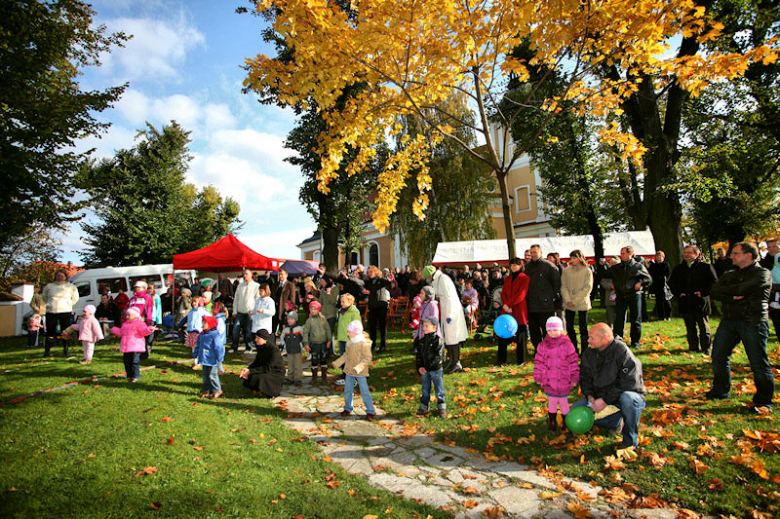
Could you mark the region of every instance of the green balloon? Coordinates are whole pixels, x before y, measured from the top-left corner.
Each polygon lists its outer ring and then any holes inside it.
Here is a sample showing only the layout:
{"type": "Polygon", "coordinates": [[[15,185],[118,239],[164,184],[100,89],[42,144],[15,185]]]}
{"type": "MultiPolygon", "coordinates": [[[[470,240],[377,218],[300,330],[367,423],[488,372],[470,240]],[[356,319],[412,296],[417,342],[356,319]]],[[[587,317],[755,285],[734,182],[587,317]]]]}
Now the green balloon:
{"type": "Polygon", "coordinates": [[[579,434],[583,434],[589,431],[593,427],[595,420],[595,415],[592,409],[586,406],[573,407],[565,418],[565,423],[567,427],[572,433],[579,434]]]}

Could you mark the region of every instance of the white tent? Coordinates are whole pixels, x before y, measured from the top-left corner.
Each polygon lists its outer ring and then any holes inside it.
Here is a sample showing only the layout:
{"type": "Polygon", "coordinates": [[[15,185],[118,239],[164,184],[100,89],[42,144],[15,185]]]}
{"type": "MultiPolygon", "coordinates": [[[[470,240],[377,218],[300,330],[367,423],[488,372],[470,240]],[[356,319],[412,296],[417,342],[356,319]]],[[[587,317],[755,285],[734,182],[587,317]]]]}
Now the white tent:
{"type": "MultiPolygon", "coordinates": [[[[503,263],[508,262],[508,250],[506,240],[477,240],[475,241],[447,242],[439,243],[432,264],[437,265],[459,265],[479,263],[485,264],[494,262],[503,263]]],[[[524,251],[534,244],[540,244],[544,255],[554,251],[562,258],[568,258],[572,250],[579,249],[588,258],[594,258],[594,241],[592,235],[541,237],[516,239],[516,249],[521,258],[524,251]]],[[[635,231],[606,234],[604,242],[604,253],[606,257],[619,255],[620,249],[629,245],[633,247],[636,255],[645,256],[653,256],[656,251],[651,231],[635,231]]]]}

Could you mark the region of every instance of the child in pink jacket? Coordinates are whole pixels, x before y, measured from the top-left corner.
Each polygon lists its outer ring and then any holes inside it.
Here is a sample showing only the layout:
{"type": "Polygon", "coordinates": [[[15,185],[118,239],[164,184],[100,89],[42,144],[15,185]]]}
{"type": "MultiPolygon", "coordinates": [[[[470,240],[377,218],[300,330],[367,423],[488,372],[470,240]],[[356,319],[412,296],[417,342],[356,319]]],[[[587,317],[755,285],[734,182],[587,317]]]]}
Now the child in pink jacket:
{"type": "Polygon", "coordinates": [[[120,347],[120,351],[123,355],[127,378],[134,383],[138,381],[140,377],[140,355],[146,351],[146,344],[145,337],[157,330],[155,326],[149,326],[141,319],[140,310],[136,307],[130,307],[126,312],[125,317],[126,319],[121,328],[113,327],[110,331],[121,338],[120,347]]]}
{"type": "Polygon", "coordinates": [[[82,342],[84,353],[84,358],[79,364],[90,364],[93,356],[95,343],[104,339],[101,326],[99,322],[94,316],[96,309],[94,305],[86,305],[84,308],[83,318],[75,324],[71,325],[70,329],[79,331],[78,339],[82,342]]]}
{"type": "Polygon", "coordinates": [[[579,357],[571,341],[565,332],[562,320],[557,317],[550,317],[546,323],[547,334],[537,349],[535,357],[534,379],[542,388],[548,397],[548,431],[554,434],[557,430],[557,411],[559,406],[564,417],[568,414],[569,410],[568,396],[572,389],[578,385],[579,379],[579,357]]]}

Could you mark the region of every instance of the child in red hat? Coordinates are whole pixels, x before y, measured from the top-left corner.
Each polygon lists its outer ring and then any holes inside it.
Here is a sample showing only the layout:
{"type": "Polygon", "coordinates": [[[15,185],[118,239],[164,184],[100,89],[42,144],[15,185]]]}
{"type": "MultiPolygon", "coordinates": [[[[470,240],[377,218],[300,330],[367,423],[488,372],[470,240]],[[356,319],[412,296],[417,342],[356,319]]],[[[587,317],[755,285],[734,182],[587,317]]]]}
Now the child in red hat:
{"type": "Polygon", "coordinates": [[[213,316],[207,315],[202,318],[202,326],[203,332],[198,336],[196,345],[193,351],[193,355],[197,363],[202,366],[202,371],[204,390],[201,397],[205,398],[210,396],[214,399],[218,399],[223,394],[219,378],[219,367],[224,359],[224,343],[217,329],[217,319],[213,316]]]}

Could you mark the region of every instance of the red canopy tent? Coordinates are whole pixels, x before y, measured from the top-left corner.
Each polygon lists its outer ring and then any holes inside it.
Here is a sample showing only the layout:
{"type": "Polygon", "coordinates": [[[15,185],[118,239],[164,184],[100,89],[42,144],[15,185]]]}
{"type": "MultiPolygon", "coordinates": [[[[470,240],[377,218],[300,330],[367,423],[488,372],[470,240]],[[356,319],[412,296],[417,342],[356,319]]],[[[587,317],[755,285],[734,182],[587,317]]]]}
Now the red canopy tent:
{"type": "Polygon", "coordinates": [[[243,268],[253,270],[266,270],[279,271],[279,265],[278,260],[264,256],[252,250],[239,240],[232,233],[205,248],[173,256],[174,270],[195,269],[205,270],[213,272],[229,272],[239,270],[243,268]]]}

